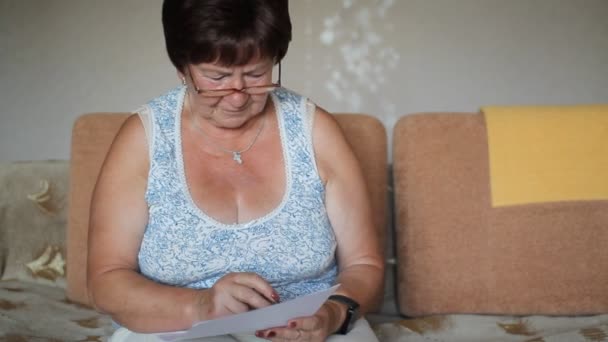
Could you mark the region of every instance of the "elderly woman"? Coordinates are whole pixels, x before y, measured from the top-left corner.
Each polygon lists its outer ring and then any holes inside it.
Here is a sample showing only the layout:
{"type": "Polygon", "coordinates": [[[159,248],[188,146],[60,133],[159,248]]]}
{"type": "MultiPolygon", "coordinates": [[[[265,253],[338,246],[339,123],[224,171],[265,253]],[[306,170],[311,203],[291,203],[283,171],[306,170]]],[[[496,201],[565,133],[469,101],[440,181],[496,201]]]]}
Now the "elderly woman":
{"type": "Polygon", "coordinates": [[[292,37],[287,0],[164,0],[163,23],[168,54],[182,85],[149,102],[125,121],[106,158],[94,192],[90,225],[88,285],[93,304],[134,336],[143,333],[189,329],[194,323],[252,310],[341,284],[337,292],[311,317],[293,318],[287,325],[255,332],[257,338],[279,341],[324,341],[332,335],[347,334],[349,341],[374,339],[369,326],[362,316],[378,298],[381,291],[383,264],[372,222],[364,181],[357,161],[333,117],[307,99],[281,86],[280,64],[292,37]]]}

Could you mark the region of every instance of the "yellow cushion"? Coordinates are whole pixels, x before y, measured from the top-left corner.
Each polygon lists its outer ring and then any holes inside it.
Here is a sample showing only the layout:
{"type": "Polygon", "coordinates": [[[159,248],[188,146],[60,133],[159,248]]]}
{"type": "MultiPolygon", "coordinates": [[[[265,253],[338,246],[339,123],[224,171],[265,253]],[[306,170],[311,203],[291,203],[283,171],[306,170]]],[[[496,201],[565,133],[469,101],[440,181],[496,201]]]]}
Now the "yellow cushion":
{"type": "Polygon", "coordinates": [[[492,201],[493,206],[502,206],[546,202],[608,199],[608,105],[572,105],[568,106],[490,106],[482,108],[486,120],[488,139],[492,201]]]}

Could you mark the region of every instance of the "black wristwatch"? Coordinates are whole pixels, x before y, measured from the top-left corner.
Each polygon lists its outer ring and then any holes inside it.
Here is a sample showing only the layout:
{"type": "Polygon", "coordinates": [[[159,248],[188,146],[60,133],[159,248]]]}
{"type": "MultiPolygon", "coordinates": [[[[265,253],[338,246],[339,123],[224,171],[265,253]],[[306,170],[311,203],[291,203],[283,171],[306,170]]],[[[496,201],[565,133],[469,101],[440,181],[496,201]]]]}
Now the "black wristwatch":
{"type": "Polygon", "coordinates": [[[358,310],[360,305],[353,299],[343,295],[332,295],[327,299],[342,303],[347,305],[347,310],[345,319],[340,328],[335,332],[338,334],[344,335],[348,333],[352,328],[357,318],[358,314],[358,310]]]}

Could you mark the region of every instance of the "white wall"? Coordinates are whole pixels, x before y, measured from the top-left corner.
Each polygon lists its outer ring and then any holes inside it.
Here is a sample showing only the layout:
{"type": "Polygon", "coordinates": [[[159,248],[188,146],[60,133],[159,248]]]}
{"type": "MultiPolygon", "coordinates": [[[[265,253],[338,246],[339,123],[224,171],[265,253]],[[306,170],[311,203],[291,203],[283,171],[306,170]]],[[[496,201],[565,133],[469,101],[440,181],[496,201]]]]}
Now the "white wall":
{"type": "MultiPolygon", "coordinates": [[[[484,104],[552,104],[608,102],[608,0],[290,0],[290,7],[294,28],[294,39],[283,68],[285,85],[305,94],[330,111],[366,112],[379,117],[390,131],[397,118],[404,114],[422,111],[476,111],[484,104]]],[[[179,83],[164,50],[160,17],[161,0],[0,0],[0,161],[36,159],[68,159],[71,124],[80,113],[98,111],[128,111],[179,83]]]]}

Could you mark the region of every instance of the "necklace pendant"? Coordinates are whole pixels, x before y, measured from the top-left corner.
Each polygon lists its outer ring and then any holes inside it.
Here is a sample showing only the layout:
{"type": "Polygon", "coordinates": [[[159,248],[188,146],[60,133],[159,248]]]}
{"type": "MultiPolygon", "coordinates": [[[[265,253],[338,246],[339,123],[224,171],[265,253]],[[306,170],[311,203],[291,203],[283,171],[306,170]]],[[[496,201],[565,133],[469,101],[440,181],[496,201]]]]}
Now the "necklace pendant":
{"type": "Polygon", "coordinates": [[[240,164],[244,163],[243,162],[241,158],[241,153],[239,152],[233,152],[233,158],[232,158],[236,163],[240,164]]]}

